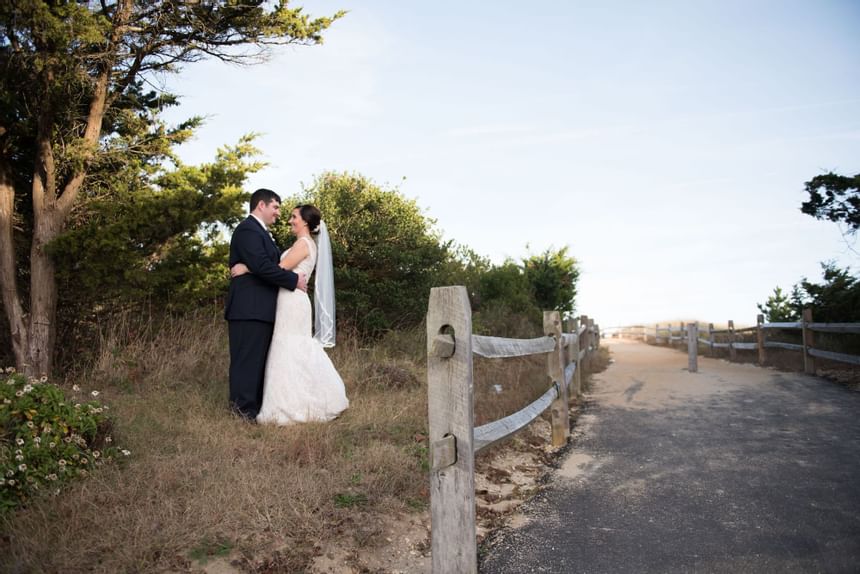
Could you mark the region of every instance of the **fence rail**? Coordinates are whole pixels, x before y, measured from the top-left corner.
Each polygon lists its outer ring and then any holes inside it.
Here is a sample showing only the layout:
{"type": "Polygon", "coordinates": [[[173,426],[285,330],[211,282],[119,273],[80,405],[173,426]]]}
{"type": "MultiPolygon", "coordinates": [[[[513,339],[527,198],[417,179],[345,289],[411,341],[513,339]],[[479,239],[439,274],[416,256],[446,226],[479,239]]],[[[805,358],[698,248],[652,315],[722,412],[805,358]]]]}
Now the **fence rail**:
{"type": "Polygon", "coordinates": [[[569,394],[582,395],[581,373],[591,354],[599,346],[600,330],[587,316],[568,320],[568,332],[564,332],[558,311],[544,311],[544,338],[516,339],[472,335],[471,312],[466,289],[458,286],[433,288],[430,296],[427,321],[428,359],[428,410],[431,463],[430,480],[432,573],[477,573],[477,546],[475,518],[474,456],[478,451],[507,438],[525,427],[549,408],[551,416],[552,444],[558,446],[564,444],[570,436],[569,394]],[[541,354],[547,355],[547,372],[551,383],[541,397],[514,414],[475,428],[473,416],[473,355],[490,358],[508,358],[541,354]]]}
{"type": "Polygon", "coordinates": [[[657,344],[679,342],[688,342],[689,352],[698,352],[698,346],[702,345],[711,351],[715,349],[728,349],[731,358],[735,359],[737,350],[754,350],[758,352],[758,362],[764,365],[767,361],[767,349],[775,348],[802,352],[805,372],[812,374],[816,372],[815,357],[853,365],[860,365],[860,356],[856,355],[817,348],[815,333],[850,334],[860,334],[860,323],[827,323],[813,322],[811,309],[804,309],[802,321],[790,322],[775,322],[765,323],[762,315],[758,316],[756,326],[735,329],[733,320],[728,321],[728,329],[715,329],[711,323],[704,332],[706,339],[694,334],[693,336],[698,345],[690,345],[690,330],[694,325],[698,330],[698,324],[679,325],[676,330],[671,324],[662,327],[658,324],[653,327],[640,326],[611,328],[609,332],[650,340],[649,335],[653,333],[653,339],[657,344]],[[788,330],[801,330],[803,344],[768,340],[768,332],[788,330]],[[756,342],[734,340],[737,336],[756,333],[756,342]],[[717,342],[714,337],[718,335],[728,337],[728,342],[717,342]]]}

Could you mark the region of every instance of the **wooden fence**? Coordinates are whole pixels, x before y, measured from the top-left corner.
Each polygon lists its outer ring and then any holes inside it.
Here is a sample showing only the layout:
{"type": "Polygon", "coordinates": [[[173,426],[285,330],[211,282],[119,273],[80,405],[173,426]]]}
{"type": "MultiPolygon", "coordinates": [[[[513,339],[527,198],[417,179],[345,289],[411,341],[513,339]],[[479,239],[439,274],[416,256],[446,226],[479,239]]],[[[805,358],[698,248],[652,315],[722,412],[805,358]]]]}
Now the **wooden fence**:
{"type": "Polygon", "coordinates": [[[558,311],[544,311],[544,337],[532,339],[515,339],[473,335],[470,305],[465,287],[437,287],[431,290],[427,320],[429,420],[432,573],[477,573],[477,554],[474,458],[477,452],[512,435],[525,427],[549,407],[551,415],[552,445],[563,446],[570,434],[568,394],[582,395],[581,368],[599,345],[599,328],[586,316],[568,321],[568,332],[564,333],[558,311]],[[519,357],[546,353],[548,360],[548,375],[552,383],[541,397],[514,414],[475,428],[473,414],[473,355],[490,358],[519,357]]]}
{"type": "MultiPolygon", "coordinates": [[[[860,366],[860,356],[827,350],[816,347],[816,333],[860,334],[860,323],[814,323],[811,309],[804,309],[801,322],[765,322],[763,315],[758,315],[756,326],[736,329],[733,320],[729,320],[726,329],[714,329],[713,322],[700,332],[706,337],[699,337],[699,327],[697,323],[679,324],[676,329],[671,323],[662,328],[658,323],[653,329],[653,339],[656,344],[686,344],[691,358],[698,353],[699,346],[703,346],[712,356],[715,349],[727,349],[731,360],[736,360],[738,350],[756,351],[758,364],[765,365],[768,360],[768,349],[784,349],[802,352],[805,373],[816,374],[816,358],[818,358],[860,366]],[[769,333],[792,330],[801,332],[801,344],[770,340],[769,333]],[[756,342],[745,342],[738,339],[755,333],[756,342]],[[715,341],[717,336],[726,341],[722,342],[715,341]]],[[[624,336],[639,338],[650,342],[649,328],[635,327],[618,328],[624,336]]]]}

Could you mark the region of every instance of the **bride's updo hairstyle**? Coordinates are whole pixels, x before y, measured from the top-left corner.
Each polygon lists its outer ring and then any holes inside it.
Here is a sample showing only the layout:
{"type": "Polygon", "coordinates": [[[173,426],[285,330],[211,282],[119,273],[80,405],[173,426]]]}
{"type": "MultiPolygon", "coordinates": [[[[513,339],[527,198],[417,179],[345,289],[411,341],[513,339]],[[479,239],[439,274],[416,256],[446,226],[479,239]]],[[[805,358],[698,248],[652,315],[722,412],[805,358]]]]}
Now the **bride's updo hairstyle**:
{"type": "Polygon", "coordinates": [[[296,209],[299,209],[302,220],[307,224],[311,234],[317,235],[320,230],[321,214],[320,210],[313,205],[306,204],[296,206],[296,209]]]}

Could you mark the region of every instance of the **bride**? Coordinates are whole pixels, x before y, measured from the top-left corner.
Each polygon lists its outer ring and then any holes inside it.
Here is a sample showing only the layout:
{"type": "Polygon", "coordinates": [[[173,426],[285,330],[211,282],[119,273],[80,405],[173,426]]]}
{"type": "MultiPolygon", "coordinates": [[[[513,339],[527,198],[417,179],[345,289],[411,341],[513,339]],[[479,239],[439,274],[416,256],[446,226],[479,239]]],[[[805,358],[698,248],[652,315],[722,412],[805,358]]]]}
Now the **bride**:
{"type": "MultiPolygon", "coordinates": [[[[299,422],[334,420],[349,405],[343,381],[322,347],[334,347],[334,293],[330,243],[326,227],[318,208],[312,205],[300,205],[292,210],[289,220],[290,230],[297,238],[293,246],[283,253],[279,264],[282,268],[304,273],[308,278],[314,270],[319,252],[320,258],[315,281],[315,335],[311,337],[311,307],[308,295],[304,291],[279,289],[274,331],[266,363],[262,407],[256,418],[257,422],[284,425],[299,422]],[[317,241],[313,240],[310,235],[317,235],[317,241]]],[[[250,271],[240,262],[231,269],[232,276],[238,276],[250,271]]]]}

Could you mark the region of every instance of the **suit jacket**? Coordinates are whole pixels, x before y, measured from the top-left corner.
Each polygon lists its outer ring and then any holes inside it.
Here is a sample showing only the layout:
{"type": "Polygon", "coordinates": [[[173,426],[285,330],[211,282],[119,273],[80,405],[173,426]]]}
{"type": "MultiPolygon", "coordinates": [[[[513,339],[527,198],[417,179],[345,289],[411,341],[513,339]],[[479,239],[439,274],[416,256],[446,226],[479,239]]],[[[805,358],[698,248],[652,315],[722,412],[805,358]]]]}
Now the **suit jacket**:
{"type": "Polygon", "coordinates": [[[252,272],[231,279],[225,307],[225,320],[256,320],[274,323],[278,290],[281,286],[294,291],[298,280],[298,275],[291,271],[285,270],[278,266],[280,252],[270,235],[257,220],[250,216],[239,224],[233,234],[230,246],[229,267],[240,262],[245,264],[252,272]]]}

